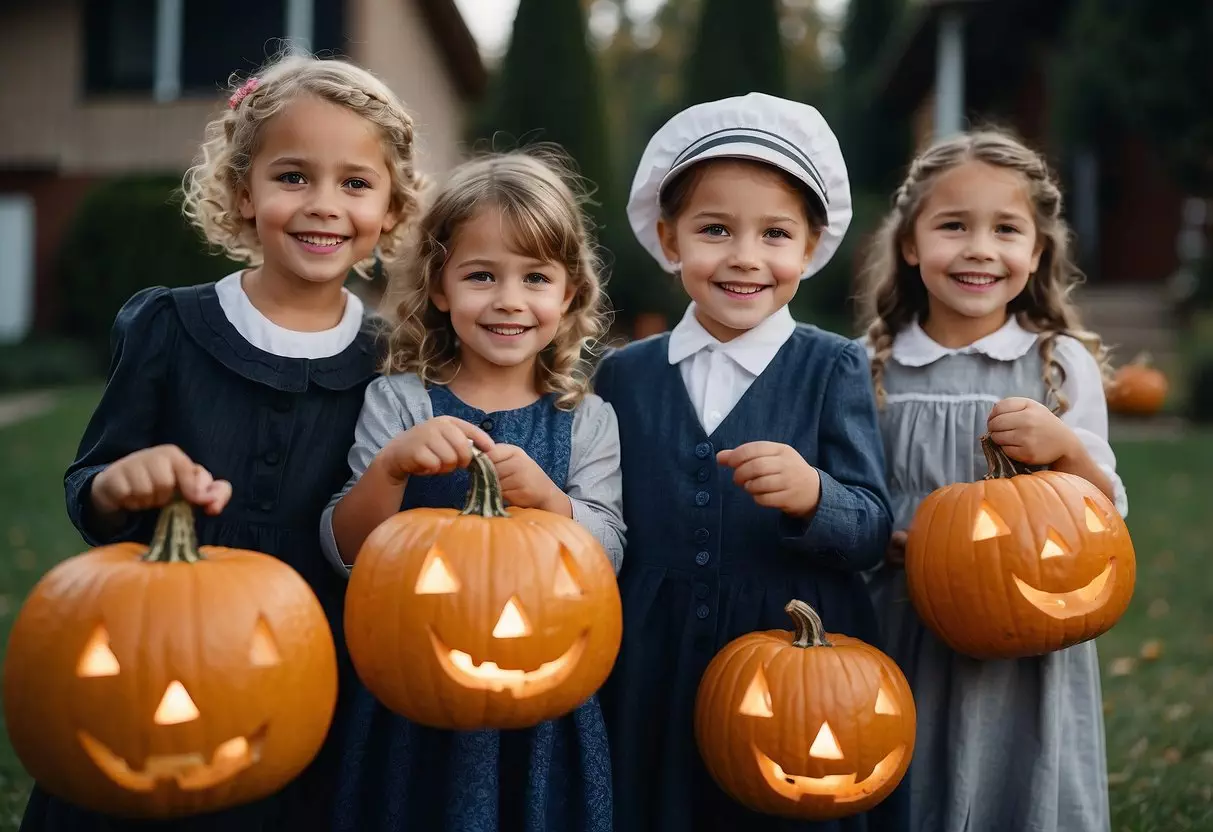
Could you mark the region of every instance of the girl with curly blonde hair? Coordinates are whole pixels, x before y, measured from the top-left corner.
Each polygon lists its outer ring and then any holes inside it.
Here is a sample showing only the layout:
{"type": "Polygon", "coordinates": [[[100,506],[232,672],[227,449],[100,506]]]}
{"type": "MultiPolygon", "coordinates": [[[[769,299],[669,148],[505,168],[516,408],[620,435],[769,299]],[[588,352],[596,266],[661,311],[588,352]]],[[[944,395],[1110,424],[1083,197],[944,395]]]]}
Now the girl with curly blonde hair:
{"type": "MultiPolygon", "coordinates": [[[[594,250],[576,182],[555,151],[492,155],[466,162],[452,173],[420,221],[418,244],[408,267],[395,275],[388,295],[397,304],[384,375],[369,386],[349,457],[353,476],[322,522],[325,550],[344,575],[370,532],[400,509],[463,507],[470,486],[467,468],[476,452],[485,454],[496,469],[505,501],[512,506],[542,509],[576,519],[597,538],[617,568],[622,555],[623,531],[618,431],[613,409],[587,390],[585,356],[603,332],[603,300],[594,250]]],[[[610,832],[610,766],[601,712],[595,695],[564,717],[518,732],[453,732],[424,727],[395,715],[360,688],[347,736],[334,830],[528,829],[537,832],[610,832]]],[[[531,573],[526,553],[519,551],[519,569],[531,573]]]]}
{"type": "Polygon", "coordinates": [[[1082,329],[1069,293],[1082,276],[1070,256],[1070,232],[1062,216],[1062,195],[1043,157],[1004,131],[981,130],[939,142],[914,160],[874,241],[867,270],[867,341],[878,402],[896,528],[884,566],[871,577],[889,653],[903,668],[913,688],[918,719],[914,756],[908,776],[912,830],[938,832],[1036,830],[1043,832],[1106,832],[1109,819],[1099,668],[1094,641],[1038,657],[1005,661],[980,661],[953,652],[925,627],[908,599],[903,565],[906,530],[921,500],[938,487],[981,479],[987,469],[979,438],[986,433],[1015,462],[1079,474],[1105,492],[1123,515],[1128,505],[1107,438],[1107,413],[1102,384],[1103,349],[1097,336],[1082,329]]]}
{"type": "MultiPolygon", "coordinates": [[[[349,474],[346,457],[366,386],[378,371],[377,337],[357,297],[342,288],[348,274],[373,261],[377,246],[387,257],[399,247],[418,210],[412,118],[397,97],[375,76],[349,63],[289,54],[247,79],[233,79],[231,96],[207,129],[196,164],[184,177],[184,213],[216,248],[249,266],[214,283],[171,290],[160,286],[142,289],[119,310],[113,332],[113,354],[107,385],[65,478],[69,517],[92,546],[127,540],[150,541],[160,508],[177,494],[200,508],[196,533],[201,544],[256,550],[282,559],[307,580],[330,616],[341,652],[343,582],[326,563],[317,534],[321,510],[349,474]]],[[[165,823],[165,830],[310,829],[330,813],[332,744],[324,745],[329,722],[318,719],[296,743],[320,753],[314,764],[272,768],[272,796],[226,810],[165,823]]],[[[24,829],[116,829],[115,822],[34,790],[23,824],[24,829]]],[[[281,708],[299,707],[318,692],[288,686],[275,691],[281,708]]],[[[234,802],[251,796],[237,788],[224,791],[234,802]]],[[[69,791],[69,782],[46,783],[52,793],[69,791]]]]}

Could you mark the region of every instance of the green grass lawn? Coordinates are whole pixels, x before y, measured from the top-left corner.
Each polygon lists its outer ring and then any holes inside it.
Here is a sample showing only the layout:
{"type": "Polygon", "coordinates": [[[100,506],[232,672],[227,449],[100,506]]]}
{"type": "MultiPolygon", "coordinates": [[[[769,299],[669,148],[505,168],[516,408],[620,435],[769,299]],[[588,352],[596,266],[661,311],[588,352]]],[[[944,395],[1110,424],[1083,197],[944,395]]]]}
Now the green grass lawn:
{"type": "MultiPolygon", "coordinates": [[[[1116,447],[1131,503],[1129,522],[1138,554],[1138,585],[1132,605],[1118,626],[1099,641],[1103,670],[1114,831],[1150,832],[1213,829],[1213,567],[1213,504],[1206,486],[1213,467],[1213,434],[1173,440],[1121,442],[1116,447]]],[[[33,583],[58,560],[79,552],[84,546],[65,516],[61,478],[98,394],[96,386],[64,391],[56,408],[43,416],[0,430],[0,538],[6,547],[0,561],[0,637],[5,645],[12,620],[33,583]]],[[[0,745],[0,832],[16,830],[29,783],[5,736],[0,745]]]]}

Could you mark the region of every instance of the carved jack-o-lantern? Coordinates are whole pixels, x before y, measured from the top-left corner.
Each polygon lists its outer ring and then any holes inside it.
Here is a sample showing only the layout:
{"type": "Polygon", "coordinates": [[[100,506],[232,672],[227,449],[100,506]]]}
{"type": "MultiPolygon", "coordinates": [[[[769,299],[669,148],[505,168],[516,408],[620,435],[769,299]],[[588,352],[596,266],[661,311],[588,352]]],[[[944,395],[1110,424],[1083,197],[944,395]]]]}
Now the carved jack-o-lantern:
{"type": "Polygon", "coordinates": [[[128,542],[99,548],[57,564],[34,588],[13,625],[4,671],[4,713],[12,745],[28,772],[47,790],[84,807],[115,816],[166,818],[229,807],[272,794],[298,775],[318,753],[331,721],[337,694],[336,656],[331,632],[321,606],[303,579],[285,563],[262,553],[196,545],[191,507],[176,501],[163,510],[150,548],[128,542]]]}
{"type": "Polygon", "coordinates": [[[581,704],[606,680],[619,650],[622,630],[621,604],[613,568],[598,542],[575,521],[540,509],[504,508],[497,476],[489,459],[476,451],[471,469],[471,485],[465,509],[414,509],[398,513],[381,524],[365,541],[352,570],[346,596],[345,633],[352,661],[364,685],[390,709],[418,723],[446,729],[523,728],[563,715],[581,704]]]}
{"type": "Polygon", "coordinates": [[[730,642],[713,659],[700,682],[695,711],[695,734],[702,758],[716,783],[739,802],[758,812],[806,820],[830,820],[866,811],[887,797],[902,779],[911,759],[915,737],[915,707],[907,681],[895,663],[878,649],[852,637],[824,633],[820,618],[809,605],[794,600],[785,607],[796,623],[796,632],[772,631],[749,633],[730,642]]]}
{"type": "Polygon", "coordinates": [[[980,440],[991,470],[983,482],[951,484],[932,493],[919,506],[907,534],[906,575],[910,598],[922,620],[952,649],[975,658],[1016,658],[1051,652],[1096,637],[1114,625],[1130,603],[1135,581],[1135,555],[1127,527],[1109,499],[1095,486],[1078,476],[1046,470],[1033,473],[1012,462],[987,435],[980,440]]]}

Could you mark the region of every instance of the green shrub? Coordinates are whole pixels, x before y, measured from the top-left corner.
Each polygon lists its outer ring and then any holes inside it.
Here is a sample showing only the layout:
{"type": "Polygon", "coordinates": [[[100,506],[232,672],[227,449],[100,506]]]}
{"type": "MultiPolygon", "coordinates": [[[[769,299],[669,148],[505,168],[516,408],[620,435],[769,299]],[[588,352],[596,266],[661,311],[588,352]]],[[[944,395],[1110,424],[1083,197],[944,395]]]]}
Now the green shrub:
{"type": "Polygon", "coordinates": [[[85,343],[59,338],[34,338],[15,345],[0,345],[0,393],[78,383],[104,378],[107,366],[107,354],[85,343]]]}
{"type": "Polygon", "coordinates": [[[201,237],[182,217],[178,178],[171,176],[135,176],[115,179],[99,184],[85,196],[68,230],[59,255],[58,272],[62,314],[61,329],[70,336],[106,348],[113,319],[124,302],[138,290],[152,285],[185,286],[216,280],[238,267],[224,257],[210,253],[201,237]]]}

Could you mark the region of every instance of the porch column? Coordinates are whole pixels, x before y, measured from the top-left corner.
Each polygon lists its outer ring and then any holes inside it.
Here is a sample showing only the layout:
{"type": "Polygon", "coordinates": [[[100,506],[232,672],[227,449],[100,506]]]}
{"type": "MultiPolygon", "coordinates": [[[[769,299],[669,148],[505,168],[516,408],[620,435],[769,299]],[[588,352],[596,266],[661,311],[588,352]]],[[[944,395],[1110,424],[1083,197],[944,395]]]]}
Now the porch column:
{"type": "Polygon", "coordinates": [[[179,97],[181,88],[181,67],[183,12],[184,0],[157,0],[156,11],[156,25],[153,66],[153,98],[158,102],[174,101],[179,97]]]}
{"type": "Polygon", "coordinates": [[[935,92],[934,133],[937,140],[962,131],[965,107],[964,88],[964,26],[961,12],[951,8],[942,9],[938,21],[935,92]]]}
{"type": "Polygon", "coordinates": [[[286,17],[285,24],[286,38],[294,49],[310,51],[313,37],[314,0],[286,0],[286,17]]]}

